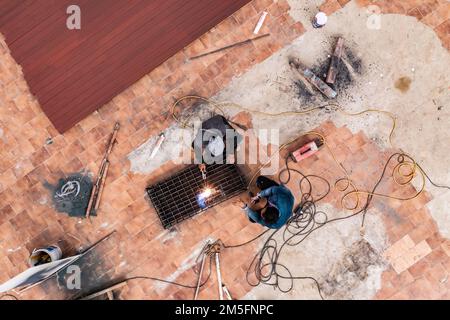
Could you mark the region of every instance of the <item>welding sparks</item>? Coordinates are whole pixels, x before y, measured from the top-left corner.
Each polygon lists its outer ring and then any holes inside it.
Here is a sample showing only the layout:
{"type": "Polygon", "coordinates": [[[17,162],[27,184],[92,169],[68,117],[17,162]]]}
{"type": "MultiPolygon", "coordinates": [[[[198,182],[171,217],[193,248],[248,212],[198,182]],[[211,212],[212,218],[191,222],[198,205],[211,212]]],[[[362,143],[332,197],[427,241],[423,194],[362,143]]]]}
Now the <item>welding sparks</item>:
{"type": "Polygon", "coordinates": [[[213,191],[211,188],[205,188],[203,192],[201,192],[199,196],[205,198],[207,198],[212,195],[213,191]]]}
{"type": "Polygon", "coordinates": [[[204,188],[202,192],[197,195],[197,201],[200,207],[202,208],[206,208],[207,204],[206,205],[206,201],[214,192],[215,191],[211,188],[208,187],[204,188]]]}

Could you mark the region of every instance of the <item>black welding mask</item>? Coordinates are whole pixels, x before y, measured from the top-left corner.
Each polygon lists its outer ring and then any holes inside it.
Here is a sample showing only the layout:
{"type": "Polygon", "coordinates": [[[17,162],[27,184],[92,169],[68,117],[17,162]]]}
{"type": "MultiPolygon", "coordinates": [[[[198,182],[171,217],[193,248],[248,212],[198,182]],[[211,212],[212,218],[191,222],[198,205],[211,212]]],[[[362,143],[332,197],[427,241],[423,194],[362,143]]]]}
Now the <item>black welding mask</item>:
{"type": "Polygon", "coordinates": [[[192,144],[194,150],[196,161],[199,163],[213,164],[214,163],[225,163],[228,155],[234,155],[238,145],[242,140],[243,138],[233,127],[227,119],[220,115],[216,115],[202,123],[201,128],[198,132],[192,144]]]}

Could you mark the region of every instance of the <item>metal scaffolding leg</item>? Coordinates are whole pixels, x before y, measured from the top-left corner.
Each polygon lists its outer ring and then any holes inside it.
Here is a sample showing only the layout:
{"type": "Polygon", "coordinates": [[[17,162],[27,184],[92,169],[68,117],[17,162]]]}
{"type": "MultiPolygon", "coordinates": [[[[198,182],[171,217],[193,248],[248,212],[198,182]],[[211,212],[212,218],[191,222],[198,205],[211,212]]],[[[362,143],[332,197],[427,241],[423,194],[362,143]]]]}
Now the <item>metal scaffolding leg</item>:
{"type": "Polygon", "coordinates": [[[233,300],[231,295],[227,287],[223,284],[223,290],[225,294],[226,295],[228,300],[233,300]]]}
{"type": "Polygon", "coordinates": [[[219,298],[220,300],[224,300],[223,294],[222,281],[221,273],[220,268],[219,252],[216,252],[215,255],[216,264],[217,278],[218,282],[219,298]]]}
{"type": "Polygon", "coordinates": [[[202,276],[204,268],[206,258],[206,254],[203,254],[201,265],[201,267],[198,278],[197,286],[195,291],[194,300],[197,300],[201,283],[202,276]]]}

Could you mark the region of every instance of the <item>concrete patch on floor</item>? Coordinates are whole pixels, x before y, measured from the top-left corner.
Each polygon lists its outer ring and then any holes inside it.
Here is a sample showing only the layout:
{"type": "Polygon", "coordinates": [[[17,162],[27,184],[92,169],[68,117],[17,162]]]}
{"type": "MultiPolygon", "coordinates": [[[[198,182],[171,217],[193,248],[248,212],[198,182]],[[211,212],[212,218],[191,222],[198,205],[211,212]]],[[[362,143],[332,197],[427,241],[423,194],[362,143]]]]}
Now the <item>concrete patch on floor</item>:
{"type": "MultiPolygon", "coordinates": [[[[387,238],[380,214],[375,210],[369,210],[365,226],[366,232],[363,240],[360,235],[360,217],[355,217],[330,223],[315,231],[301,244],[294,246],[286,246],[279,259],[279,263],[284,265],[289,269],[293,276],[308,276],[316,278],[322,289],[322,294],[325,299],[369,299],[373,297],[381,285],[381,275],[387,266],[381,256],[387,245],[387,238]],[[353,255],[355,260],[348,265],[348,258],[353,255]],[[345,270],[344,266],[355,270],[345,270]],[[367,257],[364,253],[370,253],[367,257]]],[[[270,286],[262,284],[255,288],[243,298],[248,299],[320,299],[316,286],[312,280],[295,280],[293,290],[287,293],[281,293],[270,286]]],[[[318,205],[318,210],[325,212],[329,219],[345,216],[349,213],[338,212],[329,204],[318,205]]],[[[280,286],[287,288],[290,283],[286,280],[280,280],[280,286]]],[[[278,244],[282,244],[282,236],[276,236],[278,244]]]]}
{"type": "Polygon", "coordinates": [[[437,223],[439,230],[440,234],[444,237],[450,239],[450,214],[449,216],[450,208],[449,200],[450,198],[450,191],[445,191],[447,192],[441,194],[428,203],[427,206],[432,216],[437,223]]]}
{"type": "MultiPolygon", "coordinates": [[[[231,101],[251,109],[272,113],[287,111],[304,111],[326,102],[318,91],[312,100],[299,93],[298,78],[288,65],[289,57],[295,56],[307,67],[316,70],[326,70],[328,56],[332,53],[338,36],[345,38],[346,54],[342,57],[350,67],[357,61],[361,64],[359,72],[350,72],[350,83],[338,90],[338,97],[334,100],[350,113],[375,108],[394,113],[397,118],[397,126],[393,139],[395,146],[401,148],[413,157],[436,183],[450,186],[450,173],[447,169],[450,148],[448,144],[450,113],[450,94],[448,88],[450,77],[447,71],[450,67],[450,56],[433,30],[412,17],[394,14],[381,15],[381,29],[368,29],[367,22],[370,13],[353,1],[330,16],[327,25],[320,29],[311,29],[288,46],[261,63],[239,78],[234,79],[228,87],[217,95],[216,99],[220,101],[231,101]]],[[[375,113],[351,117],[329,108],[324,108],[306,115],[275,118],[253,114],[254,129],[279,128],[281,144],[331,119],[338,127],[346,125],[354,132],[361,130],[381,148],[390,147],[388,136],[392,126],[391,118],[375,113]]],[[[428,183],[425,188],[435,197],[440,195],[440,205],[434,205],[433,216],[437,222],[446,221],[439,229],[444,229],[448,222],[447,213],[450,209],[450,195],[428,183]]],[[[297,21],[310,20],[302,2],[290,1],[293,16],[297,21]]],[[[240,110],[229,108],[226,112],[231,116],[240,110]]]]}
{"type": "Polygon", "coordinates": [[[374,249],[369,242],[363,239],[354,243],[344,254],[341,260],[335,263],[321,285],[324,294],[333,299],[370,299],[381,287],[381,275],[385,268],[385,264],[379,254],[374,249]]]}
{"type": "MultiPolygon", "coordinates": [[[[329,22],[325,28],[311,30],[282,50],[234,81],[215,98],[219,100],[230,100],[246,107],[269,112],[275,112],[291,110],[305,110],[312,106],[301,102],[296,84],[297,79],[288,64],[289,55],[297,57],[309,68],[327,67],[327,58],[334,48],[336,38],[340,36],[344,37],[346,50],[354,55],[350,58],[343,56],[347,62],[361,60],[361,71],[351,74],[353,82],[343,90],[335,101],[350,111],[358,111],[371,107],[375,107],[394,112],[400,116],[399,122],[408,126],[397,133],[399,146],[406,148],[410,146],[403,142],[403,134],[421,126],[422,118],[410,117],[409,113],[419,109],[428,115],[437,117],[437,108],[429,108],[433,98],[438,105],[445,104],[436,98],[449,98],[445,88],[450,78],[442,67],[442,63],[450,67],[450,60],[448,54],[433,31],[413,18],[400,15],[382,15],[382,27],[379,31],[366,28],[367,12],[351,2],[341,10],[330,16],[329,22]],[[411,77],[410,89],[404,94],[395,87],[395,82],[402,77],[411,77]],[[426,47],[418,45],[417,35],[420,35],[420,42],[427,43],[426,47]]],[[[319,111],[308,116],[292,118],[299,125],[286,128],[285,124],[292,119],[266,119],[258,114],[254,116],[260,127],[279,127],[286,131],[284,139],[294,134],[305,131],[330,118],[339,126],[346,123],[355,132],[363,129],[382,146],[387,146],[387,136],[391,124],[389,119],[375,115],[352,118],[332,112],[319,111]]],[[[300,2],[292,1],[293,10],[304,5],[300,2]]],[[[441,131],[445,129],[439,121],[437,125],[441,131]]],[[[238,110],[226,110],[232,114],[238,110]]],[[[441,113],[448,119],[449,114],[441,113]]]]}
{"type": "Polygon", "coordinates": [[[159,135],[152,136],[142,145],[128,155],[128,159],[130,162],[130,171],[134,173],[143,174],[151,173],[169,161],[173,161],[177,163],[183,163],[183,151],[191,151],[191,144],[194,139],[197,132],[196,128],[200,127],[201,122],[212,116],[212,111],[206,104],[198,104],[191,108],[183,110],[179,116],[182,122],[188,122],[187,128],[177,124],[172,125],[164,131],[165,138],[158,153],[151,160],[150,156],[159,138],[159,135]]]}
{"type": "MultiPolygon", "coordinates": [[[[150,173],[169,161],[172,161],[179,158],[181,151],[182,141],[179,137],[175,137],[174,133],[178,128],[175,126],[170,126],[165,132],[166,137],[159,151],[152,160],[150,157],[159,137],[159,135],[153,136],[138,148],[128,155],[128,158],[131,164],[130,169],[131,172],[145,174],[150,173]]],[[[183,146],[187,148],[187,145],[183,146]]]]}
{"type": "Polygon", "coordinates": [[[177,243],[180,244],[179,232],[177,228],[175,227],[172,228],[164,231],[157,235],[154,240],[157,240],[164,244],[165,244],[170,241],[173,240],[177,243]]]}
{"type": "Polygon", "coordinates": [[[300,21],[307,31],[314,30],[312,23],[314,17],[317,13],[319,11],[319,7],[323,4],[324,0],[311,0],[302,2],[297,0],[287,0],[291,8],[289,13],[295,21],[300,21]]]}

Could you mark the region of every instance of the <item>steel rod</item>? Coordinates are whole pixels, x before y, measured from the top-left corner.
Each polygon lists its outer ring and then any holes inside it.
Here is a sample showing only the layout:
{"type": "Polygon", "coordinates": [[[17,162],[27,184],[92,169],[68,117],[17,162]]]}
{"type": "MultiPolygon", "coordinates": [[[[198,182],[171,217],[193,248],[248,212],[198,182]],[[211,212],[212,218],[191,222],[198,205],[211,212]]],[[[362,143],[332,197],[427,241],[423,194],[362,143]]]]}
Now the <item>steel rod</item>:
{"type": "Polygon", "coordinates": [[[219,297],[220,300],[224,300],[223,297],[222,279],[221,274],[220,267],[219,252],[215,253],[216,266],[217,276],[218,283],[219,297]]]}
{"type": "Polygon", "coordinates": [[[197,300],[199,292],[202,276],[203,273],[206,255],[207,254],[203,254],[201,265],[201,267],[198,278],[196,290],[195,291],[194,300],[197,300]]]}
{"type": "Polygon", "coordinates": [[[247,44],[254,40],[258,40],[265,37],[269,36],[271,34],[266,34],[252,38],[239,42],[220,48],[207,52],[204,53],[190,58],[190,60],[198,59],[199,58],[209,55],[228,49],[234,47],[247,44]]]}

